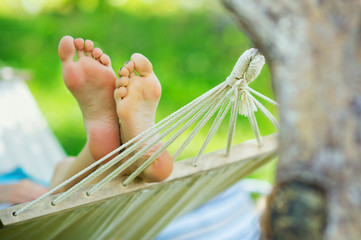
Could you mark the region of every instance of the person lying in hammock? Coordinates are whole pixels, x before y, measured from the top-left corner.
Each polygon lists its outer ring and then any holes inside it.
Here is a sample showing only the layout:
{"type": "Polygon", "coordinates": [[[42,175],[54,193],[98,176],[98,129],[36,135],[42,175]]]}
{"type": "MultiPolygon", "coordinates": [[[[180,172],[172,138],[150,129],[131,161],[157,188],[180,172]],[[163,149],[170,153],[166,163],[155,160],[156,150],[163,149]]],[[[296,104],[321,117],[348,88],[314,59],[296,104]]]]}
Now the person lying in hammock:
{"type": "MultiPolygon", "coordinates": [[[[119,147],[121,143],[125,143],[155,124],[155,114],[161,94],[161,85],[153,70],[151,62],[144,56],[138,53],[133,54],[130,59],[118,72],[119,78],[114,74],[109,56],[103,53],[100,48],[94,48],[92,41],[79,38],[75,39],[69,36],[65,36],[60,40],[58,52],[61,60],[64,83],[76,99],[82,112],[87,137],[87,141],[84,147],[76,158],[68,158],[58,164],[54,173],[51,188],[56,186],[115,149],[119,147]],[[77,52],[78,60],[73,61],[77,52]]],[[[173,169],[173,160],[168,151],[164,151],[140,176],[146,181],[151,182],[165,180],[171,173],[173,169]]],[[[163,144],[159,142],[142,157],[144,160],[157,150],[163,144]]],[[[138,161],[122,174],[129,174],[137,168],[143,161],[138,161]]],[[[83,176],[66,187],[68,188],[81,180],[83,176]]],[[[114,170],[118,165],[109,170],[114,170]]]]}
{"type": "MultiPolygon", "coordinates": [[[[92,41],[79,38],[75,39],[69,36],[65,36],[60,40],[58,52],[61,60],[64,83],[76,99],[82,112],[87,138],[86,144],[77,157],[69,157],[58,163],[54,172],[50,187],[53,188],[120,146],[121,143],[125,143],[155,124],[155,114],[161,94],[161,85],[153,70],[151,62],[145,57],[138,53],[133,54],[130,59],[118,72],[118,79],[112,69],[110,58],[99,48],[94,48],[92,41]],[[75,62],[76,53],[78,57],[75,62]]],[[[0,202],[9,202],[15,204],[33,200],[46,192],[45,188],[28,180],[24,180],[16,184],[8,185],[0,185],[1,194],[0,202]]],[[[146,181],[151,182],[165,180],[171,173],[173,169],[173,160],[168,151],[164,151],[140,176],[146,181]]],[[[148,157],[163,145],[160,141],[141,158],[121,174],[128,175],[133,171],[148,157]]],[[[88,172],[63,188],[59,192],[65,191],[92,172],[88,172]]],[[[96,182],[122,163],[118,163],[93,182],[96,182]]]]}

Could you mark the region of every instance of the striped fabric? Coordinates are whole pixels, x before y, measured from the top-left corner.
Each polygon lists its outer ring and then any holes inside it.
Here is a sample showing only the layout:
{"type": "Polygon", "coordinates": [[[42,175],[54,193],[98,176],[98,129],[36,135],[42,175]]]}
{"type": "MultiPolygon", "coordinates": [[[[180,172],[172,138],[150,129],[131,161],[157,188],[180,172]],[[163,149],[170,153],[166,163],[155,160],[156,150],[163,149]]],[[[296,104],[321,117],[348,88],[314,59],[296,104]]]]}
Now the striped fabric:
{"type": "Polygon", "coordinates": [[[172,221],[159,235],[155,240],[190,240],[194,239],[199,240],[234,240],[238,239],[247,240],[252,240],[259,239],[260,234],[259,221],[260,213],[255,210],[255,205],[250,196],[250,191],[265,193],[269,192],[270,188],[269,184],[262,181],[252,180],[242,180],[205,204],[190,212],[172,221]]]}

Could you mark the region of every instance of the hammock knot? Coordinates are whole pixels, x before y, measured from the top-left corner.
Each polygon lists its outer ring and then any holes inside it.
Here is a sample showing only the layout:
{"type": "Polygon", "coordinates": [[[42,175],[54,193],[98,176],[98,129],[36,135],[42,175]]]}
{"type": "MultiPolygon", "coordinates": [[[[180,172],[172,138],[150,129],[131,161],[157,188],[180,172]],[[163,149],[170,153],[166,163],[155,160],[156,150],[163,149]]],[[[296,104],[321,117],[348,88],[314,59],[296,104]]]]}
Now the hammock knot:
{"type": "Polygon", "coordinates": [[[239,80],[237,84],[236,82],[236,85],[238,89],[240,92],[245,91],[246,91],[247,88],[249,83],[245,78],[243,78],[239,80]]]}
{"type": "MultiPolygon", "coordinates": [[[[247,90],[248,84],[244,78],[240,79],[237,80],[237,78],[234,84],[233,83],[232,89],[234,93],[233,96],[235,97],[239,96],[242,92],[247,90]]],[[[233,99],[232,100],[233,102],[233,99]]]]}
{"type": "Polygon", "coordinates": [[[237,81],[238,80],[234,75],[232,71],[231,75],[226,78],[226,82],[229,86],[233,87],[237,81]]]}
{"type": "Polygon", "coordinates": [[[259,49],[251,48],[243,53],[238,60],[230,75],[228,76],[226,80],[227,84],[233,87],[235,83],[239,80],[245,80],[245,82],[249,83],[253,81],[259,74],[262,68],[265,63],[265,60],[263,56],[258,50],[259,49]]]}

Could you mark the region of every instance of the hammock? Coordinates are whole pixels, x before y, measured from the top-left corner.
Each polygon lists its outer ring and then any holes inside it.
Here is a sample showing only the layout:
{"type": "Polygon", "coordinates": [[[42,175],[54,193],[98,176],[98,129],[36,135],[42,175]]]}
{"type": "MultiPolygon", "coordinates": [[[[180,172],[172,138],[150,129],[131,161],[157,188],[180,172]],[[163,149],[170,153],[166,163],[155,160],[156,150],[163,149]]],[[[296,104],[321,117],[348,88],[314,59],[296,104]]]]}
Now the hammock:
{"type": "Polygon", "coordinates": [[[1,236],[28,238],[34,237],[41,238],[80,236],[87,239],[112,238],[116,237],[127,238],[126,235],[138,238],[147,238],[153,236],[173,218],[184,212],[193,208],[217,194],[274,157],[276,153],[277,143],[275,135],[269,136],[263,139],[263,148],[257,147],[262,145],[262,141],[254,114],[258,107],[271,121],[278,128],[278,122],[265,107],[249,93],[251,92],[276,105],[274,101],[249,88],[248,84],[256,78],[264,63],[264,57],[255,49],[250,49],[241,56],[230,76],[222,83],[138,136],[58,186],[47,194],[28,204],[24,204],[0,211],[1,224],[4,229],[0,231],[1,236]],[[141,172],[187,129],[199,120],[192,132],[174,155],[174,161],[218,109],[218,113],[199,153],[195,158],[176,162],[175,171],[166,182],[148,184],[135,180],[136,176],[141,172]],[[215,133],[230,108],[231,110],[229,136],[225,155],[222,151],[206,155],[201,158],[205,161],[198,162],[208,143],[215,133]],[[257,141],[253,140],[236,146],[231,149],[237,115],[237,111],[248,117],[257,141]],[[134,162],[158,141],[172,132],[176,127],[180,127],[173,136],[135,171],[127,178],[117,176],[134,162]],[[53,192],[65,185],[84,172],[97,166],[115,153],[125,148],[123,152],[64,193],[50,196],[53,192]],[[118,168],[94,186],[86,186],[87,183],[102,173],[149,140],[159,135],[154,140],[142,148],[118,168]],[[42,230],[36,231],[36,226],[47,226],[51,231],[42,230]],[[95,194],[99,189],[100,193],[95,194]],[[83,233],[82,229],[87,231],[83,233]]]}

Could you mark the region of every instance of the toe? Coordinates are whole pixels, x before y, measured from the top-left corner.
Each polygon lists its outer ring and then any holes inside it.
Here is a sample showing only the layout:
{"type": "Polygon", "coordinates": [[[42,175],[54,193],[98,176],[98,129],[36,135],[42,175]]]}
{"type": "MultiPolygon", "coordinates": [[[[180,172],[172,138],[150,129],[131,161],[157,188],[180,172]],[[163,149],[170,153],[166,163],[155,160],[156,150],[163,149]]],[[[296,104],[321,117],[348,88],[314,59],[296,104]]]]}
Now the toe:
{"type": "Polygon", "coordinates": [[[102,55],[101,55],[100,59],[99,59],[101,63],[105,65],[106,66],[110,66],[111,64],[110,57],[108,55],[104,54],[102,55]]]}
{"type": "Polygon", "coordinates": [[[132,63],[133,61],[134,63],[134,68],[136,72],[140,75],[144,77],[149,75],[153,72],[153,68],[151,63],[146,57],[141,54],[137,53],[136,53],[131,56],[132,63]]]}
{"type": "Polygon", "coordinates": [[[128,69],[127,70],[130,72],[128,73],[132,73],[134,70],[134,62],[133,61],[129,61],[125,63],[124,67],[128,69]]]}
{"type": "Polygon", "coordinates": [[[61,60],[66,62],[69,61],[73,61],[75,56],[75,52],[76,50],[74,44],[74,39],[70,36],[64,36],[60,41],[58,51],[59,56],[61,60]]]}
{"type": "Polygon", "coordinates": [[[94,48],[93,52],[92,50],[92,55],[95,59],[99,59],[100,57],[103,53],[101,49],[99,48],[94,48]]]}
{"type": "Polygon", "coordinates": [[[74,44],[76,48],[78,55],[79,58],[83,57],[84,55],[85,57],[84,50],[84,40],[82,38],[78,38],[74,40],[74,44]]]}
{"type": "Polygon", "coordinates": [[[129,75],[129,70],[125,67],[121,67],[118,72],[119,77],[128,77],[129,75]]]}
{"type": "Polygon", "coordinates": [[[127,94],[127,89],[124,87],[120,87],[118,88],[114,91],[114,95],[115,99],[120,99],[124,98],[127,94]]]}
{"type": "Polygon", "coordinates": [[[117,89],[119,87],[125,87],[127,86],[129,82],[129,78],[127,77],[121,77],[117,79],[116,81],[116,85],[117,89]]]}
{"type": "Polygon", "coordinates": [[[90,40],[86,40],[84,44],[84,49],[86,56],[87,56],[91,57],[92,55],[93,47],[94,45],[92,41],[90,40]]]}

